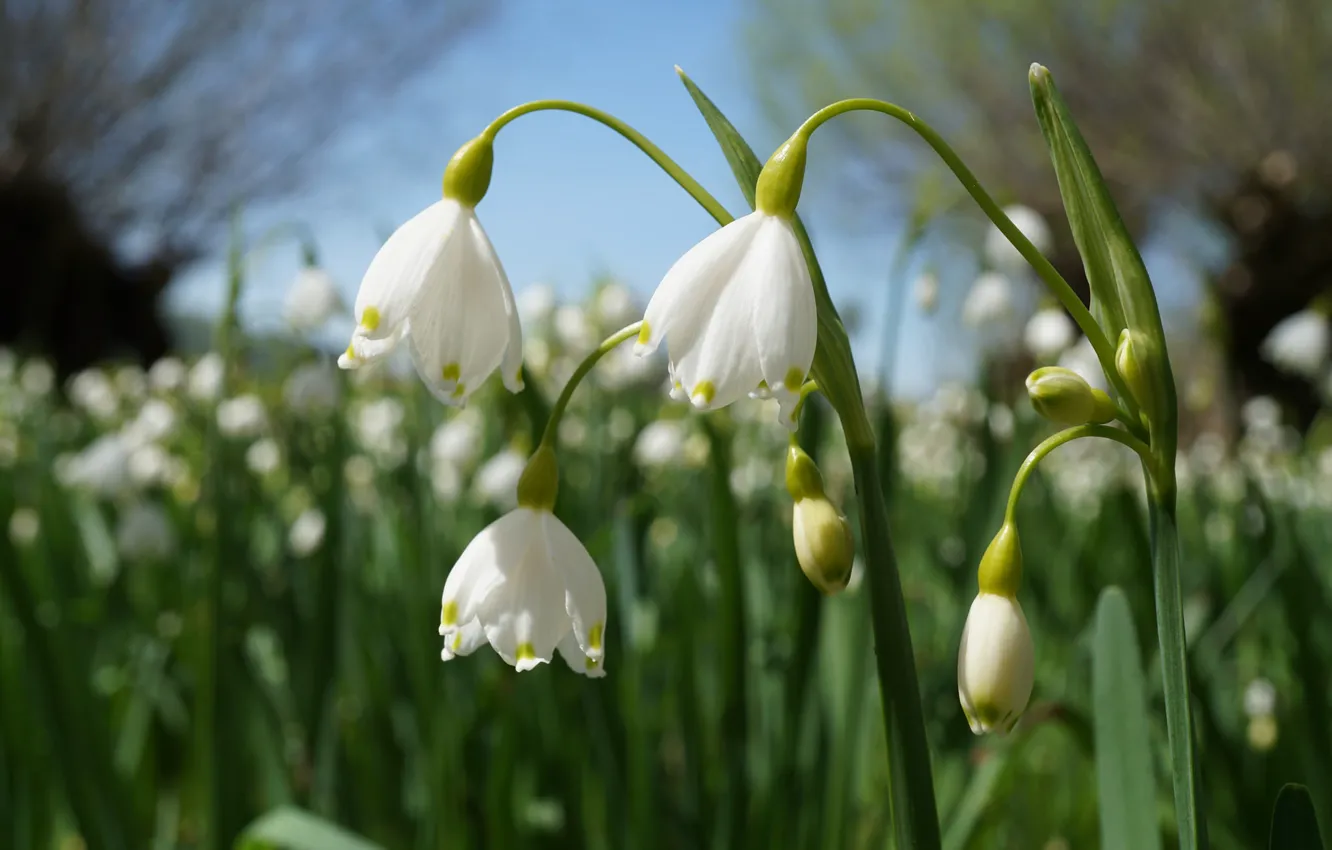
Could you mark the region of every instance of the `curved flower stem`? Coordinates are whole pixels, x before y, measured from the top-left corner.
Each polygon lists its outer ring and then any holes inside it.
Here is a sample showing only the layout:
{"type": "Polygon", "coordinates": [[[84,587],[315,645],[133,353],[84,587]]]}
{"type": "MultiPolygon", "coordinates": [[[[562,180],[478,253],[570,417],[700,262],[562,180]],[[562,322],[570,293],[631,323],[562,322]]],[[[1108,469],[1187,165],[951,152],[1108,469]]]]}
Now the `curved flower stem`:
{"type": "Polygon", "coordinates": [[[543,432],[539,447],[553,447],[562,415],[578,385],[600,359],[620,344],[637,335],[643,322],[639,321],[631,324],[611,335],[585,357],[572,374],[553,406],[543,432]]]}
{"type": "Polygon", "coordinates": [[[888,115],[907,125],[928,143],[957,177],[963,186],[994,224],[1008,239],[1033,268],[1073,318],[1093,347],[1105,373],[1132,412],[1136,413],[1136,403],[1115,368],[1115,347],[1067,282],[1042,254],[1010,220],[956,153],[931,126],[906,109],[888,102],[870,98],[852,98],[833,103],[815,112],[797,129],[796,134],[808,138],[822,124],[835,117],[852,111],[872,111],[888,115]]]}
{"type": "Polygon", "coordinates": [[[1152,468],[1154,463],[1149,447],[1140,440],[1125,431],[1104,425],[1086,424],[1061,431],[1046,439],[1030,452],[1015,475],[1005,513],[1004,522],[1009,523],[1014,522],[1017,503],[1024,486],[1040,461],[1055,449],[1076,439],[1087,437],[1100,437],[1118,442],[1134,450],[1148,469],[1152,468]]]}
{"type": "MultiPolygon", "coordinates": [[[[816,380],[809,380],[801,386],[798,398],[791,415],[791,420],[798,424],[807,397],[813,393],[818,392],[819,388],[816,380]]],[[[793,431],[790,436],[790,444],[794,446],[799,444],[797,431],[793,431]]]]}
{"type": "Polygon", "coordinates": [[[521,116],[540,111],[564,111],[588,117],[613,130],[636,146],[682,187],[711,215],[723,226],[734,219],[721,203],[717,200],[678,164],[642,134],[624,122],[606,112],[587,105],[572,101],[553,99],[534,101],[511,108],[496,118],[481,134],[488,139],[493,139],[500,129],[521,116]]]}

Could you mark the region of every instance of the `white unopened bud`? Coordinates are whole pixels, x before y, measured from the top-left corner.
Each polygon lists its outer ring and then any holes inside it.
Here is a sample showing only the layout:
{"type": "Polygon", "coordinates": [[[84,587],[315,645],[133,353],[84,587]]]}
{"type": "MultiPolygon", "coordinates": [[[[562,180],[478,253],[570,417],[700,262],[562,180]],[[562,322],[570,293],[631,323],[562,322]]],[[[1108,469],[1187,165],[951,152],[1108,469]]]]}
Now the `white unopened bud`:
{"type": "Polygon", "coordinates": [[[807,578],[824,594],[833,594],[845,589],[851,576],[855,552],[853,537],[848,522],[826,498],[817,497],[801,499],[795,502],[793,517],[793,530],[794,544],[798,561],[807,578]]]}
{"type": "Polygon", "coordinates": [[[973,733],[1008,732],[1025,710],[1032,690],[1034,678],[1034,654],[1032,637],[1020,604],[1014,597],[982,592],[973,601],[964,629],[959,650],[958,671],[959,698],[973,733]]]}

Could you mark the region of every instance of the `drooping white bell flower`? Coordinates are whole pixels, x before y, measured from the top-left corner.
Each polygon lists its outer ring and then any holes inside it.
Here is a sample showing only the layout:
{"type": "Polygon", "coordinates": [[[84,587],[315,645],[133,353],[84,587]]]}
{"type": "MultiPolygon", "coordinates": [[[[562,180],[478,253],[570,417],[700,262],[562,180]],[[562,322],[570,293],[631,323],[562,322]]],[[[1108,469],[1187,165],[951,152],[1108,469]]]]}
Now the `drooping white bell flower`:
{"type": "Polygon", "coordinates": [[[1262,343],[1260,350],[1263,357],[1279,369],[1307,378],[1313,379],[1319,376],[1332,350],[1332,328],[1326,315],[1315,309],[1305,309],[1283,319],[1274,326],[1262,343]]]}
{"type": "Polygon", "coordinates": [[[637,437],[633,450],[633,456],[637,463],[648,469],[660,469],[681,463],[683,459],[686,435],[683,422],[676,420],[657,420],[644,427],[637,437]]]}
{"type": "Polygon", "coordinates": [[[327,520],[323,512],[317,508],[311,507],[303,511],[293,522],[289,528],[287,542],[289,551],[296,557],[306,557],[315,552],[323,542],[327,526],[327,520]]]}
{"type": "Polygon", "coordinates": [[[218,352],[209,352],[200,358],[190,370],[187,380],[187,390],[190,396],[199,402],[210,402],[219,398],[223,388],[225,373],[225,362],[218,352]]]}
{"type": "Polygon", "coordinates": [[[187,372],[185,365],[180,359],[172,356],[167,356],[159,359],[152,364],[148,371],[147,378],[150,388],[155,392],[165,394],[175,393],[185,383],[187,372]]]}
{"type": "Polygon", "coordinates": [[[641,356],[655,351],[663,339],[667,341],[673,397],[686,396],[697,409],[721,408],[751,393],[770,394],[781,403],[783,424],[794,429],[790,416],[812,363],[817,337],[816,305],[811,277],[790,218],[767,213],[760,210],[733,221],[700,242],[670,268],[650,300],[635,350],[641,356]]]}
{"type": "Polygon", "coordinates": [[[572,669],[592,677],[604,676],[604,630],[607,610],[604,580],[586,549],[567,527],[546,508],[528,505],[519,507],[495,521],[470,542],[445,580],[439,631],[445,642],[441,655],[444,661],[474,651],[487,641],[502,658],[521,672],[550,661],[557,649],[572,669]]]}
{"type": "MultiPolygon", "coordinates": [[[[1048,253],[1052,244],[1051,232],[1048,224],[1042,215],[1031,208],[1021,205],[1012,205],[1005,208],[1004,212],[1013,223],[1041,253],[1048,253]]],[[[986,235],[984,247],[985,257],[992,266],[1011,274],[1016,273],[1026,268],[1026,261],[1017,249],[997,227],[991,225],[986,235]]]]}
{"type": "Polygon", "coordinates": [[[396,230],[371,261],[357,294],[354,311],[357,325],[348,348],[338,361],[341,368],[354,368],[383,357],[406,340],[417,372],[436,399],[458,407],[498,368],[505,386],[514,393],[521,389],[522,338],[518,315],[509,281],[473,207],[447,197],[430,205],[396,230]]]}
{"type": "Polygon", "coordinates": [[[217,421],[219,432],[224,436],[238,438],[256,437],[267,427],[267,414],[262,401],[253,393],[246,393],[223,401],[217,407],[217,421]]]}
{"type": "Polygon", "coordinates": [[[1077,335],[1076,326],[1063,310],[1057,307],[1047,307],[1039,310],[1030,318],[1024,330],[1024,343],[1027,350],[1035,359],[1042,362],[1052,360],[1060,355],[1071,346],[1077,335]]]}
{"type": "Polygon", "coordinates": [[[964,324],[974,328],[1007,318],[1012,314],[1014,307],[1013,285],[1009,278],[1001,273],[991,271],[982,273],[976,278],[963,303],[962,318],[964,324]]]}
{"type": "Polygon", "coordinates": [[[994,731],[1008,732],[1025,709],[1034,684],[1034,652],[1031,634],[1021,607],[1016,598],[993,593],[980,592],[973,602],[963,632],[959,651],[958,672],[959,699],[972,730],[976,734],[994,731]]]}

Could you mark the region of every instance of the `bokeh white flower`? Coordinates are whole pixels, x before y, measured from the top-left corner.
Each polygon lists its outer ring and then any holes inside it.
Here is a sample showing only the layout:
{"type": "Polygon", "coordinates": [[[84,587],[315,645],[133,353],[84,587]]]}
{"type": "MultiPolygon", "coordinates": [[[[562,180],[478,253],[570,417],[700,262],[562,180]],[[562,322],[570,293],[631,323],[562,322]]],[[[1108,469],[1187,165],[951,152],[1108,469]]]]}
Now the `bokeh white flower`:
{"type": "Polygon", "coordinates": [[[1077,337],[1077,327],[1064,311],[1058,307],[1047,307],[1039,310],[1030,317],[1024,330],[1023,339],[1027,351],[1035,359],[1042,362],[1052,361],[1057,358],[1072,345],[1077,337]]]}
{"type": "Polygon", "coordinates": [[[962,307],[962,320],[965,325],[975,328],[1012,317],[1014,309],[1013,283],[1006,275],[993,271],[982,272],[976,279],[967,294],[962,307]]]}
{"type": "Polygon", "coordinates": [[[505,449],[489,459],[480,467],[474,479],[473,486],[477,495],[483,502],[502,508],[511,508],[517,504],[517,485],[528,461],[525,455],[513,449],[505,449]]]}
{"type": "Polygon", "coordinates": [[[219,432],[225,436],[235,438],[247,438],[257,436],[263,432],[267,425],[267,414],[262,401],[254,394],[247,393],[222,401],[217,408],[216,415],[219,432]]]}
{"type": "Polygon", "coordinates": [[[306,266],[299,270],[285,297],[283,308],[283,316],[288,325],[298,331],[306,332],[320,329],[341,310],[341,298],[335,283],[325,270],[316,266],[306,266]]]}
{"type": "Polygon", "coordinates": [[[326,516],[317,508],[311,507],[301,512],[290,526],[287,539],[288,550],[296,557],[307,557],[319,549],[323,542],[327,527],[326,516]]]}
{"type": "Polygon", "coordinates": [[[1274,326],[1260,345],[1260,352],[1264,358],[1281,370],[1313,380],[1320,376],[1327,362],[1332,346],[1332,327],[1326,314],[1313,308],[1303,310],[1284,318],[1274,326]]]}
{"type": "MultiPolygon", "coordinates": [[[[991,224],[985,237],[984,254],[990,265],[1012,275],[1027,268],[1027,263],[1015,246],[998,228],[991,224]]],[[[1013,223],[1041,253],[1048,253],[1052,246],[1052,235],[1048,224],[1042,215],[1029,207],[1022,205],[1012,205],[1004,208],[1004,212],[1013,223]]]]}

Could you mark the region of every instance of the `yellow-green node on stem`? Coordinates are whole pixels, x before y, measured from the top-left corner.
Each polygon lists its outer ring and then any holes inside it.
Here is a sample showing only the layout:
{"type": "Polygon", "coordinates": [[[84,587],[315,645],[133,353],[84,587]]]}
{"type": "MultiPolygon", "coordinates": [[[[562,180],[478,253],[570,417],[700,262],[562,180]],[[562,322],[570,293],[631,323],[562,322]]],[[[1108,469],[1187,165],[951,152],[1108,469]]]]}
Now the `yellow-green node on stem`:
{"type": "Polygon", "coordinates": [[[517,491],[518,506],[534,510],[551,512],[555,503],[558,489],[558,462],[554,451],[550,446],[542,444],[531,457],[519,480],[517,491]]]}
{"type": "Polygon", "coordinates": [[[492,175],[494,158],[492,140],[484,135],[473,139],[461,146],[447,164],[443,178],[443,196],[468,207],[475,207],[484,197],[488,189],[492,175]]]}
{"type": "Polygon", "coordinates": [[[807,138],[798,132],[781,145],[771,156],[761,171],[757,181],[755,192],[756,209],[760,212],[789,219],[793,216],[801,194],[807,156],[807,138]]]}
{"type": "Polygon", "coordinates": [[[1005,522],[988,546],[981,559],[978,571],[978,582],[980,592],[1011,598],[1015,598],[1021,584],[1023,562],[1018,532],[1016,526],[1010,522],[1005,522]]]}

